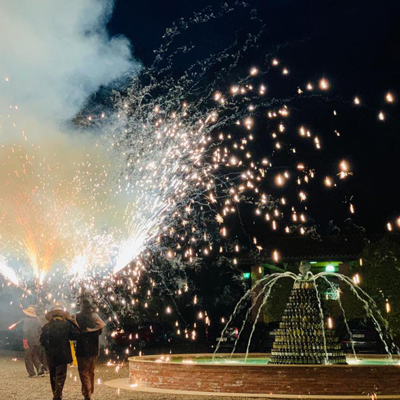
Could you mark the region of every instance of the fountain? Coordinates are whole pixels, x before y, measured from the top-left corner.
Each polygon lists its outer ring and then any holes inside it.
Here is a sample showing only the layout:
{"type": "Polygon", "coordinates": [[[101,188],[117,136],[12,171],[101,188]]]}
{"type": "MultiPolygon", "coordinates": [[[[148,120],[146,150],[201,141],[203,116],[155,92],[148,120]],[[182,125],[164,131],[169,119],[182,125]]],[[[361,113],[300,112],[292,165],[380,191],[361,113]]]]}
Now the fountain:
{"type": "Polygon", "coordinates": [[[323,316],[323,311],[316,284],[311,273],[309,264],[303,262],[300,265],[300,273],[299,277],[295,282],[280,324],[271,353],[270,364],[346,364],[345,356],[337,337],[335,337],[332,330],[325,329],[325,324],[323,316]]]}
{"type": "MultiPolygon", "coordinates": [[[[377,395],[379,399],[400,399],[400,360],[397,354],[397,348],[385,338],[381,325],[386,323],[371,297],[344,275],[332,272],[312,274],[308,263],[302,261],[299,275],[289,272],[272,274],[258,281],[240,300],[222,332],[223,336],[246,300],[253,296],[252,306],[248,309],[231,354],[219,354],[219,343],[214,354],[199,354],[131,357],[129,360],[130,372],[129,380],[118,380],[107,383],[111,386],[154,393],[176,393],[189,392],[207,395],[275,398],[328,399],[370,399],[377,395]],[[329,276],[334,276],[348,286],[362,303],[368,317],[374,321],[388,354],[386,358],[373,355],[357,357],[353,348],[354,355],[346,357],[334,332],[326,326],[323,307],[316,282],[320,279],[332,287],[329,276]],[[270,354],[249,354],[250,345],[261,310],[266,303],[276,282],[285,278],[294,279],[293,287],[270,354]],[[258,303],[257,315],[251,330],[245,354],[235,354],[236,346],[245,325],[248,316],[258,303]]],[[[351,332],[345,317],[345,323],[351,339],[351,332]]],[[[344,311],[339,297],[339,307],[344,311]]]]}
{"type": "Polygon", "coordinates": [[[270,364],[346,364],[346,358],[338,339],[330,329],[325,329],[324,322],[321,318],[317,291],[315,282],[306,280],[301,280],[295,282],[279,328],[277,332],[271,353],[270,364]]]}

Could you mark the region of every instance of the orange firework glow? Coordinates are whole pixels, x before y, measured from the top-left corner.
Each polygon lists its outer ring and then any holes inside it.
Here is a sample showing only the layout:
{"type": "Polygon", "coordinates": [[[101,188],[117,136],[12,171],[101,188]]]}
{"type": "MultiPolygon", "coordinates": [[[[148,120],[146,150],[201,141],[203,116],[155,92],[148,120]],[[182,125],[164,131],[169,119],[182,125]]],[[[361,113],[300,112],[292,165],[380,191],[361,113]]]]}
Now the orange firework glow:
{"type": "Polygon", "coordinates": [[[27,197],[20,195],[15,202],[15,209],[16,223],[20,226],[22,235],[21,234],[22,245],[25,251],[30,264],[34,271],[36,277],[41,283],[57,259],[59,260],[63,257],[65,249],[63,243],[60,215],[62,213],[54,209],[46,211],[41,209],[40,205],[35,205],[33,197],[27,197]]]}
{"type": "MultiPolygon", "coordinates": [[[[104,169],[100,169],[96,159],[103,164],[104,160],[99,154],[95,146],[89,151],[85,149],[76,150],[72,144],[59,135],[44,146],[22,143],[2,145],[0,149],[0,185],[3,189],[0,194],[0,238],[0,250],[30,267],[37,283],[42,284],[49,271],[57,264],[70,269],[77,259],[83,260],[83,254],[90,245],[90,240],[96,240],[96,236],[87,234],[94,223],[111,217],[107,212],[112,206],[102,184],[104,169]],[[97,191],[93,191],[93,182],[96,182],[97,191]],[[62,153],[57,147],[62,147],[62,153]]],[[[18,281],[17,275],[11,281],[17,285],[18,281]]],[[[3,271],[7,266],[7,260],[3,260],[3,271]]],[[[80,264],[80,269],[88,266],[88,258],[85,265],[80,264]]],[[[97,250],[94,257],[102,257],[97,250]]],[[[105,252],[105,247],[97,246],[105,252]]]]}
{"type": "Polygon", "coordinates": [[[3,146],[1,150],[1,159],[5,161],[1,165],[0,184],[5,189],[0,196],[0,202],[2,206],[0,233],[3,239],[2,244],[6,249],[27,260],[33,270],[35,278],[41,283],[53,264],[62,258],[64,250],[63,239],[64,234],[61,219],[63,215],[62,204],[59,200],[63,182],[49,177],[54,172],[57,178],[57,163],[45,158],[39,159],[40,149],[33,146],[29,147],[20,145],[3,146]]]}

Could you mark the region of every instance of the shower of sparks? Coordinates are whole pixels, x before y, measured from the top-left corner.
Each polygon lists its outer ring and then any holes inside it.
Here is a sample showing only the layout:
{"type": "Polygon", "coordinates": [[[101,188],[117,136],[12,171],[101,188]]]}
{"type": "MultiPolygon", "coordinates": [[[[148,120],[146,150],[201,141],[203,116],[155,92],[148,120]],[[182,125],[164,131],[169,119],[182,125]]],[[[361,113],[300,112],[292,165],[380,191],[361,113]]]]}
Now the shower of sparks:
{"type": "MultiPolygon", "coordinates": [[[[207,136],[208,128],[216,118],[214,114],[206,115],[203,121],[184,123],[188,113],[184,104],[180,110],[174,111],[170,115],[159,106],[155,105],[148,115],[139,114],[146,110],[131,111],[135,107],[124,100],[124,110],[119,111],[116,129],[124,128],[125,136],[112,146],[122,152],[126,163],[120,174],[118,191],[124,191],[129,201],[125,213],[126,227],[117,256],[114,271],[118,272],[147,248],[160,245],[160,235],[171,235],[176,229],[175,222],[182,226],[190,225],[188,221],[196,197],[214,188],[212,165],[204,164],[204,157],[210,141],[207,136]]],[[[209,192],[211,203],[213,194],[209,192]]]]}
{"type": "MultiPolygon", "coordinates": [[[[290,117],[290,104],[281,100],[279,108],[269,106],[274,102],[264,96],[266,85],[262,69],[251,67],[249,74],[228,90],[215,90],[206,98],[202,98],[193,103],[185,100],[187,94],[185,85],[169,87],[164,94],[147,99],[152,90],[172,83],[160,81],[152,87],[142,86],[140,78],[134,79],[128,94],[117,97],[115,109],[107,119],[104,112],[87,117],[91,124],[99,123],[105,133],[95,144],[108,155],[100,161],[97,153],[87,148],[87,160],[73,160],[73,165],[65,168],[61,153],[43,154],[39,144],[2,146],[2,186],[8,188],[0,197],[1,202],[6,206],[2,214],[2,234],[5,242],[12,242],[19,255],[23,255],[31,267],[40,284],[52,268],[62,263],[73,276],[83,280],[89,270],[111,267],[115,274],[130,264],[139,275],[143,267],[141,260],[156,252],[171,260],[180,253],[189,264],[199,257],[224,252],[221,241],[229,238],[228,219],[237,213],[241,203],[253,204],[255,216],[262,216],[273,231],[307,233],[306,205],[310,193],[306,188],[316,176],[315,171],[302,161],[283,171],[279,165],[280,149],[289,147],[291,154],[300,154],[294,146],[285,120],[290,117]],[[254,158],[251,148],[261,119],[269,120],[272,153],[260,159],[254,158]],[[269,170],[281,170],[271,176],[277,188],[296,184],[297,202],[292,199],[292,204],[284,197],[274,199],[264,190],[270,185],[269,170]],[[222,226],[214,232],[204,231],[203,215],[214,214],[214,224],[222,226]],[[228,132],[235,125],[236,135],[228,132]],[[210,99],[213,106],[205,106],[210,99]],[[66,178],[64,168],[70,172],[66,178]]],[[[312,140],[316,151],[321,149],[322,140],[306,126],[295,128],[303,140],[312,140]]],[[[352,175],[349,163],[343,159],[339,164],[338,178],[342,180],[352,175]]],[[[314,86],[325,92],[331,86],[325,77],[314,86]]],[[[326,187],[336,187],[334,177],[327,176],[322,181],[326,187]]],[[[296,84],[293,89],[293,99],[303,96],[296,84]]],[[[7,278],[15,283],[18,277],[7,270],[7,278]]],[[[273,258],[277,263],[280,257],[275,249],[273,258]]],[[[263,250],[263,246],[257,242],[257,251],[263,250]]],[[[278,66],[279,60],[274,59],[271,64],[278,66]]],[[[356,208],[350,203],[350,215],[356,208]]],[[[28,142],[25,131],[22,136],[28,142]]]]}

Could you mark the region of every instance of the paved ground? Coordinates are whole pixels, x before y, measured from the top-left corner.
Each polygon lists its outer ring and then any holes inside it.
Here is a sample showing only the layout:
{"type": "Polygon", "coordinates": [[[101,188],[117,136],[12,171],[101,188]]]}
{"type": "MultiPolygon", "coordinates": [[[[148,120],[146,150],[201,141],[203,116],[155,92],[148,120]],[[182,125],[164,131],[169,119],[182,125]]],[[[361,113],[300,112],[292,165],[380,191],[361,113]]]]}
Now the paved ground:
{"type": "MultiPolygon", "coordinates": [[[[20,355],[0,356],[0,399],[5,400],[52,400],[50,384],[48,376],[43,377],[28,378],[25,368],[24,362],[20,355]]],[[[93,400],[111,400],[115,399],[128,400],[134,399],[147,400],[238,400],[243,398],[217,397],[179,396],[152,394],[134,393],[123,390],[118,390],[105,386],[103,382],[114,379],[123,378],[128,376],[128,367],[124,366],[117,373],[114,367],[109,367],[101,363],[96,370],[96,386],[93,400]]],[[[80,392],[80,384],[77,368],[69,366],[68,375],[64,390],[64,400],[81,400],[83,398],[80,392]]]]}

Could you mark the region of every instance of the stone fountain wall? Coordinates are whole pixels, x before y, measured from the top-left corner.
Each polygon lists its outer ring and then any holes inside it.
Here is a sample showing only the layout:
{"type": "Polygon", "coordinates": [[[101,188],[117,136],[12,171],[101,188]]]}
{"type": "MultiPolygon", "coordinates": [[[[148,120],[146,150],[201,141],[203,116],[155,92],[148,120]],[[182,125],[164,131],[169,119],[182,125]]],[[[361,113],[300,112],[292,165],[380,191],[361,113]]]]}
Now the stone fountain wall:
{"type": "MultiPolygon", "coordinates": [[[[143,388],[153,388],[165,390],[193,391],[231,393],[249,393],[307,395],[336,395],[359,396],[377,392],[382,395],[400,395],[400,366],[394,365],[375,366],[363,365],[330,365],[326,366],[284,365],[261,365],[253,366],[249,365],[205,364],[189,364],[165,362],[161,363],[156,362],[157,356],[146,356],[130,358],[130,383],[143,388]]],[[[194,359],[195,355],[184,355],[188,359],[194,359]]]]}

